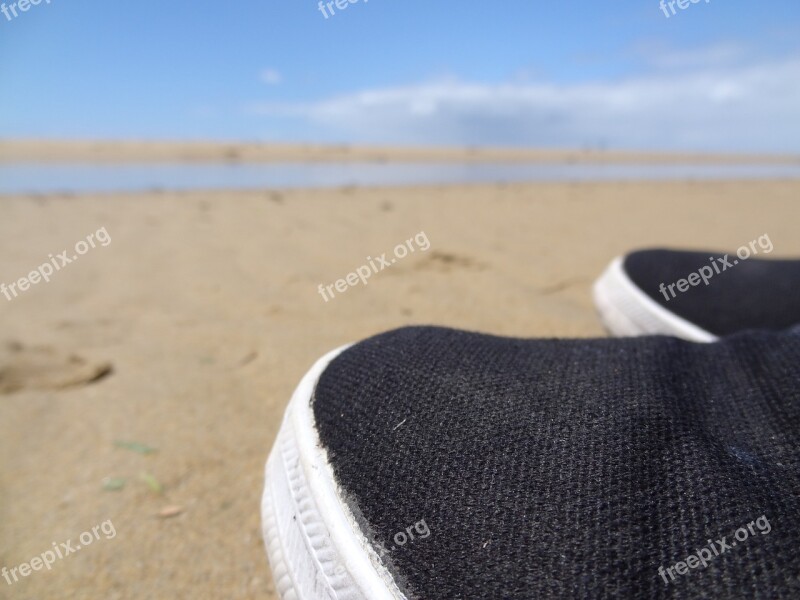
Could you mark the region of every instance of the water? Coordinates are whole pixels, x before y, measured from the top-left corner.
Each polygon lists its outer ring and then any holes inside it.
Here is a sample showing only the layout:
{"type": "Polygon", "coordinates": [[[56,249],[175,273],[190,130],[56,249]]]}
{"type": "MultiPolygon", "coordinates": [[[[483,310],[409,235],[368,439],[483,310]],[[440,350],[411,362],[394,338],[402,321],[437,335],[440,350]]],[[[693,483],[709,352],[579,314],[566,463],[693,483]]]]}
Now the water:
{"type": "Polygon", "coordinates": [[[631,180],[661,181],[670,180],[800,179],[800,165],[710,165],[688,164],[665,165],[623,164],[514,164],[492,163],[462,164],[358,163],[188,164],[130,164],[108,165],[72,164],[20,164],[0,164],[0,194],[110,192],[130,192],[146,190],[312,188],[351,186],[396,186],[446,184],[631,180]]]}

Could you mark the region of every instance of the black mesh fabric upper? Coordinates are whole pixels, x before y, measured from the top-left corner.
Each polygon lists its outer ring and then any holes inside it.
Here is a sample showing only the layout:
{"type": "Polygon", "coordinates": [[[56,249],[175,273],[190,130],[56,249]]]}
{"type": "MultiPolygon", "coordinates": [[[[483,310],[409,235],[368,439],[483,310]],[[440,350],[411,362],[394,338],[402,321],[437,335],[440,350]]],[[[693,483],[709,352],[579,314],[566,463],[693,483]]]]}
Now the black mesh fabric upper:
{"type": "Polygon", "coordinates": [[[728,255],[712,252],[693,252],[656,249],[635,252],[625,257],[624,268],[631,280],[651,298],[667,309],[717,336],[727,335],[750,329],[767,329],[779,331],[800,323],[800,260],[767,260],[752,258],[740,260],[734,252],[728,255]],[[697,285],[682,284],[686,291],[681,292],[676,286],[671,290],[662,291],[661,285],[669,286],[697,272],[705,267],[707,286],[700,276],[693,278],[697,285]]]}
{"type": "Polygon", "coordinates": [[[359,343],[336,358],[320,378],[312,402],[318,431],[341,489],[390,571],[409,598],[439,599],[594,598],[800,598],[800,334],[746,333],[704,346],[666,337],[573,341],[509,339],[439,328],[419,327],[396,330],[359,343]],[[729,545],[736,530],[764,515],[772,530],[767,534],[759,532],[700,567],[666,584],[658,572],[726,535],[729,545]],[[395,535],[424,520],[430,535],[399,544],[395,535]]]}

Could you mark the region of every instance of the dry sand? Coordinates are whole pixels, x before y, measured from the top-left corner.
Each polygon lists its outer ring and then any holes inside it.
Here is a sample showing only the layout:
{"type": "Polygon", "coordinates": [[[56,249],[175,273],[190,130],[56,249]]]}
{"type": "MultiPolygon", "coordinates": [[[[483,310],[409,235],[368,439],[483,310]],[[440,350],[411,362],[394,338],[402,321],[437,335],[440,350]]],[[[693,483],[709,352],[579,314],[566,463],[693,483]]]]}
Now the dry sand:
{"type": "Polygon", "coordinates": [[[775,246],[774,256],[799,255],[800,182],[653,183],[558,184],[229,193],[211,192],[3,198],[0,225],[0,281],[9,283],[103,226],[113,243],[93,250],[9,303],[0,295],[0,379],[14,378],[16,391],[0,396],[0,566],[13,567],[111,518],[117,537],[97,542],[10,587],[0,578],[0,597],[21,599],[82,598],[234,599],[275,597],[260,535],[259,510],[263,465],[293,387],[317,356],[338,345],[405,324],[437,324],[518,336],[603,336],[590,299],[590,284],[613,257],[634,247],[660,245],[734,249],[767,232],[775,246]],[[326,304],[317,293],[317,284],[330,283],[422,230],[432,246],[326,304]],[[159,450],[143,456],[114,445],[119,440],[142,442],[159,450]],[[103,491],[104,477],[127,478],[121,491],[103,491]],[[150,472],[165,488],[156,495],[138,476],[150,472]],[[170,519],[156,516],[164,508],[177,505],[184,510],[170,519]],[[114,372],[102,376],[105,362],[114,372]]]}
{"type": "Polygon", "coordinates": [[[241,143],[89,140],[7,140],[0,140],[0,164],[12,162],[88,162],[92,163],[159,162],[189,163],[204,162],[256,163],[271,162],[459,162],[555,163],[712,164],[800,164],[800,155],[784,155],[669,153],[580,149],[530,149],[443,147],[375,147],[340,145],[241,143]]]}

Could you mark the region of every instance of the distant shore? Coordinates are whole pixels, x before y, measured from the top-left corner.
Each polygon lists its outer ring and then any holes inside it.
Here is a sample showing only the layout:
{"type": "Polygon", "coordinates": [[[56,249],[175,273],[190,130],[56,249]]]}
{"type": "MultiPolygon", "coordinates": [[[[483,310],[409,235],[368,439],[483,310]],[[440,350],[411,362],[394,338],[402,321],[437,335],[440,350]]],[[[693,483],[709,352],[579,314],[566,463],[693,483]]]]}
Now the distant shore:
{"type": "Polygon", "coordinates": [[[477,148],[466,147],[436,148],[360,146],[341,145],[197,142],[85,140],[0,140],[0,163],[22,162],[31,163],[190,163],[219,162],[242,163],[299,162],[453,162],[555,163],[676,164],[800,164],[800,155],[696,153],[673,153],[571,149],[477,148]]]}

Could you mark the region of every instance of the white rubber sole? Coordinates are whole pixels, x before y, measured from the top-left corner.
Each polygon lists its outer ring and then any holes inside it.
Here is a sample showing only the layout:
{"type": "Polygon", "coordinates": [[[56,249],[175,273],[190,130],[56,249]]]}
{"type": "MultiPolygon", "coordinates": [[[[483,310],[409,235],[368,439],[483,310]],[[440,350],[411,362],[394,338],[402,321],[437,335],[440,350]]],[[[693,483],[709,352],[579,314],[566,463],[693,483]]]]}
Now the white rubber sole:
{"type": "Polygon", "coordinates": [[[624,270],[622,257],[617,257],[596,282],[593,290],[594,300],[602,321],[612,334],[619,337],[664,334],[678,337],[695,342],[712,342],[718,340],[716,336],[669,311],[653,300],[632,282],[624,270]]]}
{"type": "Polygon", "coordinates": [[[360,530],[346,503],[341,496],[315,428],[311,400],[318,379],[327,366],[344,348],[340,348],[322,357],[303,378],[293,395],[266,465],[265,488],[261,505],[263,534],[277,592],[283,600],[405,600],[403,595],[360,530]]]}

